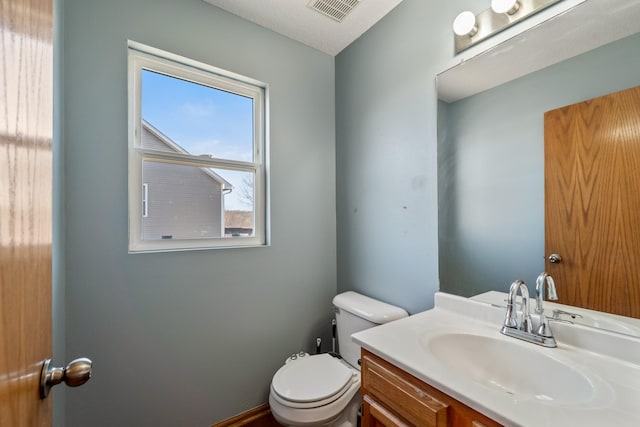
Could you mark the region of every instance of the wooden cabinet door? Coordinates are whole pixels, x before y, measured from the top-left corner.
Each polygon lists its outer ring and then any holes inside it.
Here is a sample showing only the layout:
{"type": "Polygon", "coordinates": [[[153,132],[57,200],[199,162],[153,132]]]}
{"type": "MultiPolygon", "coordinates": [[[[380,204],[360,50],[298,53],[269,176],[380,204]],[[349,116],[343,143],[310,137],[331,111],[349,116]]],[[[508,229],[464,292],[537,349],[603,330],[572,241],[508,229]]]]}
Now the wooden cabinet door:
{"type": "Polygon", "coordinates": [[[554,252],[562,256],[561,263],[546,262],[546,269],[555,279],[560,303],[627,316],[640,318],[640,86],[623,91],[575,104],[545,113],[545,249],[547,257],[554,252]]]}
{"type": "Polygon", "coordinates": [[[388,427],[401,426],[446,427],[447,423],[448,405],[444,403],[427,390],[424,384],[415,379],[379,358],[363,350],[361,360],[362,388],[364,399],[372,419],[378,420],[376,424],[381,424],[388,427]]]}
{"type": "Polygon", "coordinates": [[[51,425],[51,399],[43,400],[39,398],[40,371],[44,360],[51,357],[51,315],[52,166],[52,0],[0,0],[0,283],[0,425],[18,427],[51,425]]]}
{"type": "Polygon", "coordinates": [[[409,427],[409,424],[405,422],[393,412],[380,403],[376,401],[370,395],[365,395],[363,404],[362,427],[409,427]]]}
{"type": "Polygon", "coordinates": [[[362,349],[361,366],[363,403],[362,427],[412,427],[501,427],[501,425],[437,389],[411,375],[365,349],[362,349]]]}

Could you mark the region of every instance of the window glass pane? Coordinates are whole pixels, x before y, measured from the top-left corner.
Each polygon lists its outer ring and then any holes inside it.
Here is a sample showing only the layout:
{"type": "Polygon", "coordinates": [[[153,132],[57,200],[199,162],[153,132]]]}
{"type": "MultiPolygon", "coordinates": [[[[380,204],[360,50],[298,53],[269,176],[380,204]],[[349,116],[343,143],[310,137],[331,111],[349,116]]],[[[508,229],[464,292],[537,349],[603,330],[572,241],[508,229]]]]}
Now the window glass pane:
{"type": "Polygon", "coordinates": [[[142,218],[142,240],[183,239],[196,239],[221,237],[223,233],[223,213],[222,209],[225,186],[224,180],[214,174],[209,169],[160,162],[147,161],[143,162],[143,181],[147,186],[147,216],[142,218]]]}
{"type": "Polygon", "coordinates": [[[143,148],[186,153],[194,155],[204,155],[229,160],[253,162],[253,99],[248,97],[143,69],[142,74],[141,114],[143,123],[142,142],[143,148]]]}
{"type": "Polygon", "coordinates": [[[143,184],[146,188],[146,215],[142,219],[142,240],[174,240],[205,239],[254,235],[254,198],[253,173],[219,169],[206,168],[151,161],[143,161],[143,184]]]}
{"type": "Polygon", "coordinates": [[[232,188],[225,194],[224,203],[225,203],[224,210],[225,237],[251,236],[255,236],[255,205],[254,174],[250,172],[220,169],[212,169],[213,172],[222,177],[231,184],[232,188]]]}

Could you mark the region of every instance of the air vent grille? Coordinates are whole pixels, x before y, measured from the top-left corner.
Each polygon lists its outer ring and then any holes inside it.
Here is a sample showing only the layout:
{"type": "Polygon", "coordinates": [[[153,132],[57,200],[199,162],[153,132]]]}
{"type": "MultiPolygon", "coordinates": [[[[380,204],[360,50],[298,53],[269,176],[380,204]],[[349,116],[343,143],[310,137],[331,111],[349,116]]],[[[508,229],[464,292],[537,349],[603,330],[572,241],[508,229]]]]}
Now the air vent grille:
{"type": "Polygon", "coordinates": [[[338,22],[342,22],[343,19],[359,4],[360,0],[312,0],[308,3],[308,7],[338,22]]]}

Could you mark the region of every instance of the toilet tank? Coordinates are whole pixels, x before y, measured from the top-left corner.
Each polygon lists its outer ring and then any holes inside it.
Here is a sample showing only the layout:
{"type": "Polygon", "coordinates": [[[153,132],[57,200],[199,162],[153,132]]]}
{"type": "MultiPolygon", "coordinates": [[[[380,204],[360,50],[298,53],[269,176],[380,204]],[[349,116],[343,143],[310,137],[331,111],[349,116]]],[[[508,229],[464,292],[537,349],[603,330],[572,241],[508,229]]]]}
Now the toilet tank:
{"type": "Polygon", "coordinates": [[[336,309],[336,324],[337,330],[338,352],[352,367],[359,368],[358,361],[360,358],[360,346],[351,340],[351,335],[362,330],[366,329],[401,318],[409,316],[404,309],[360,294],[352,291],[349,291],[335,296],[332,302],[336,309]]]}

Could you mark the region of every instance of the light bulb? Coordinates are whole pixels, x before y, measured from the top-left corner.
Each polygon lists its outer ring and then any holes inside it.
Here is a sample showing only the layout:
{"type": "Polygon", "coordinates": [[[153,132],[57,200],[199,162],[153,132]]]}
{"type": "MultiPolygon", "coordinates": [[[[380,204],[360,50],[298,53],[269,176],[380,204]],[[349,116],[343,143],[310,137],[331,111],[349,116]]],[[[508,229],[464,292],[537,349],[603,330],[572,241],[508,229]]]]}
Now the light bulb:
{"type": "Polygon", "coordinates": [[[455,19],[453,23],[453,30],[456,35],[461,36],[468,36],[470,37],[477,33],[478,29],[476,22],[476,17],[472,12],[468,11],[464,11],[459,14],[455,19]]]}
{"type": "Polygon", "coordinates": [[[492,0],[491,5],[492,10],[496,13],[501,14],[505,13],[511,15],[518,11],[520,7],[520,2],[517,0],[492,0]]]}

